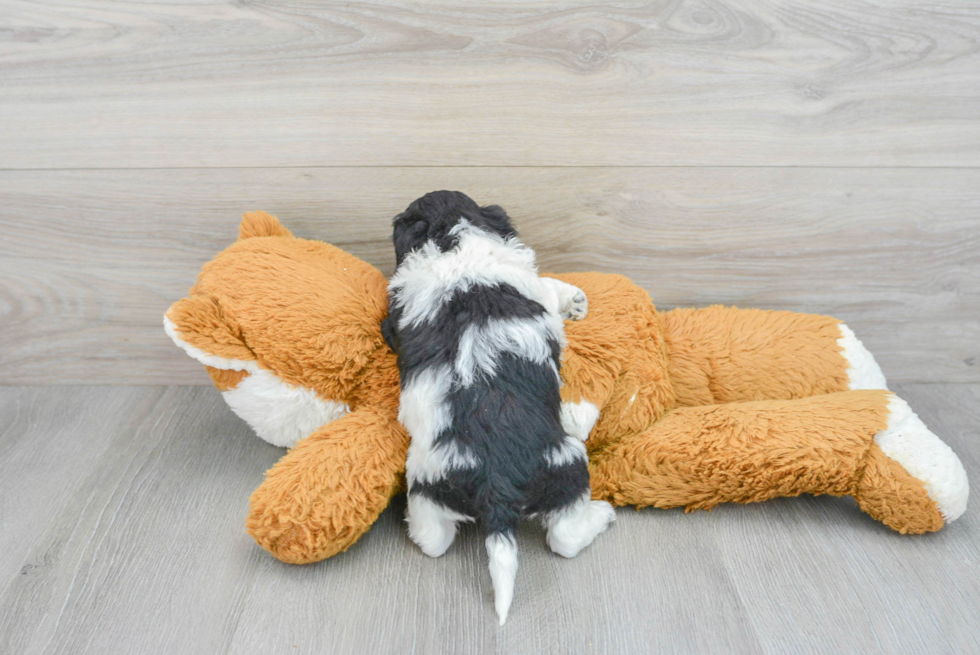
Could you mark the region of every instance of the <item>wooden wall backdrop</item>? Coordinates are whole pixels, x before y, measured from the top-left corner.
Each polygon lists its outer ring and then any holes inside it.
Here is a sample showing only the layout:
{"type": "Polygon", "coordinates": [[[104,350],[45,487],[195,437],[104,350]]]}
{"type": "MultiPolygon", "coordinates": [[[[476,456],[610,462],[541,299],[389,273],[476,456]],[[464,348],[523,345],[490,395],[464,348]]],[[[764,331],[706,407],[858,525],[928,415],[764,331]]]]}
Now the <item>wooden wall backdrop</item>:
{"type": "Polygon", "coordinates": [[[240,212],[258,207],[278,214],[297,234],[332,241],[390,272],[389,218],[415,197],[434,188],[456,188],[509,209],[546,270],[608,270],[631,275],[664,307],[724,303],[835,314],[853,326],[895,381],[980,382],[980,5],[974,2],[622,1],[606,5],[565,0],[534,2],[313,2],[309,0],[192,3],[83,0],[0,0],[0,383],[12,384],[81,383],[121,384],[205,383],[203,371],[167,341],[159,324],[166,307],[186,291],[200,265],[234,238],[240,212]]]}

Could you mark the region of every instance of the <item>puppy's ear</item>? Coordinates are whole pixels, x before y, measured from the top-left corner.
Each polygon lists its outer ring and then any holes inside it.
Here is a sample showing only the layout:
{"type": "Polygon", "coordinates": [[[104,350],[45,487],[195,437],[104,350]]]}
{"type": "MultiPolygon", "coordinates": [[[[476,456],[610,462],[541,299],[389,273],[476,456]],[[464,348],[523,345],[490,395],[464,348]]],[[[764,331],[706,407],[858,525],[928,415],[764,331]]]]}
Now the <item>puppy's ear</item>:
{"type": "Polygon", "coordinates": [[[396,265],[400,265],[405,256],[424,242],[428,235],[429,224],[424,217],[414,212],[407,211],[393,218],[393,241],[396,257],[396,265]]]}
{"type": "Polygon", "coordinates": [[[503,208],[497,205],[489,205],[484,207],[480,208],[480,212],[485,221],[488,228],[494,232],[505,238],[518,235],[516,230],[513,226],[509,217],[503,208]]]}
{"type": "Polygon", "coordinates": [[[390,315],[382,321],[381,328],[382,336],[387,344],[393,352],[398,353],[395,326],[395,320],[390,315]]]}

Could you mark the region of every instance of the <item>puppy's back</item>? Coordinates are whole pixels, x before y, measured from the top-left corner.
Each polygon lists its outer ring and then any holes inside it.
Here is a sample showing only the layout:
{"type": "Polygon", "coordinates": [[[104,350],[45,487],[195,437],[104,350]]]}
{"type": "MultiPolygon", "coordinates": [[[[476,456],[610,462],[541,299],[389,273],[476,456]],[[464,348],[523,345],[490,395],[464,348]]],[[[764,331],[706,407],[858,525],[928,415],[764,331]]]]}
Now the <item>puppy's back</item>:
{"type": "Polygon", "coordinates": [[[406,468],[409,486],[409,533],[428,555],[439,556],[452,542],[457,521],[477,519],[485,529],[497,610],[503,623],[509,608],[517,566],[515,532],[520,519],[539,514],[546,522],[566,514],[565,509],[589,501],[589,482],[584,443],[566,434],[561,424],[559,358],[564,342],[564,324],[554,307],[556,302],[537,274],[533,252],[520,243],[504,212],[498,208],[479,208],[470,199],[448,192],[439,192],[415,201],[395,222],[397,268],[390,284],[390,313],[383,326],[384,336],[397,354],[402,383],[400,418],[412,437],[406,468]]]}

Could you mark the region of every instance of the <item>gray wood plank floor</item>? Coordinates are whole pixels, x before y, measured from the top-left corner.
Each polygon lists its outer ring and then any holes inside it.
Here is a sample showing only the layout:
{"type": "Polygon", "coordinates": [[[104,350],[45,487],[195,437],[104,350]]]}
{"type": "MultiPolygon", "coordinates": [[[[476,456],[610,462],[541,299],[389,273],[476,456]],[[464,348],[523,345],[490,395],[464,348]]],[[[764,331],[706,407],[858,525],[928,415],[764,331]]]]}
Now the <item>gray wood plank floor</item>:
{"type": "MultiPolygon", "coordinates": [[[[505,628],[496,627],[484,550],[472,528],[464,531],[446,557],[430,560],[408,541],[402,522],[403,500],[398,499],[369,533],[347,553],[311,566],[280,564],[255,545],[243,530],[248,494],[283,451],[259,441],[225,406],[218,393],[207,387],[62,387],[0,387],[0,654],[135,653],[787,653],[964,653],[980,651],[980,524],[973,510],[937,534],[915,537],[895,534],[861,514],[849,499],[807,497],[697,512],[619,509],[617,523],[578,558],[567,561],[548,552],[540,528],[525,524],[519,535],[522,560],[513,612],[505,628]]],[[[896,389],[958,453],[974,481],[980,476],[980,384],[901,384],[896,389]]]]}

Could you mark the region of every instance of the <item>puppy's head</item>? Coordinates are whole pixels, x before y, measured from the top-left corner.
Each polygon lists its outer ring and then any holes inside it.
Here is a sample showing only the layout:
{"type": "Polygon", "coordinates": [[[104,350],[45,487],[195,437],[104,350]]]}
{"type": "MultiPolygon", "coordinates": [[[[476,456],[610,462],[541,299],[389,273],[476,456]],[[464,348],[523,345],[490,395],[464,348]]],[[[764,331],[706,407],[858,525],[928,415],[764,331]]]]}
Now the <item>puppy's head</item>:
{"type": "Polygon", "coordinates": [[[503,238],[516,237],[517,233],[505,211],[501,207],[494,205],[482,207],[466,195],[457,191],[436,191],[427,194],[411,203],[405,211],[393,219],[393,237],[397,265],[401,264],[406,255],[431,240],[443,253],[451,249],[458,243],[458,230],[454,230],[464,219],[473,227],[503,238]]]}

